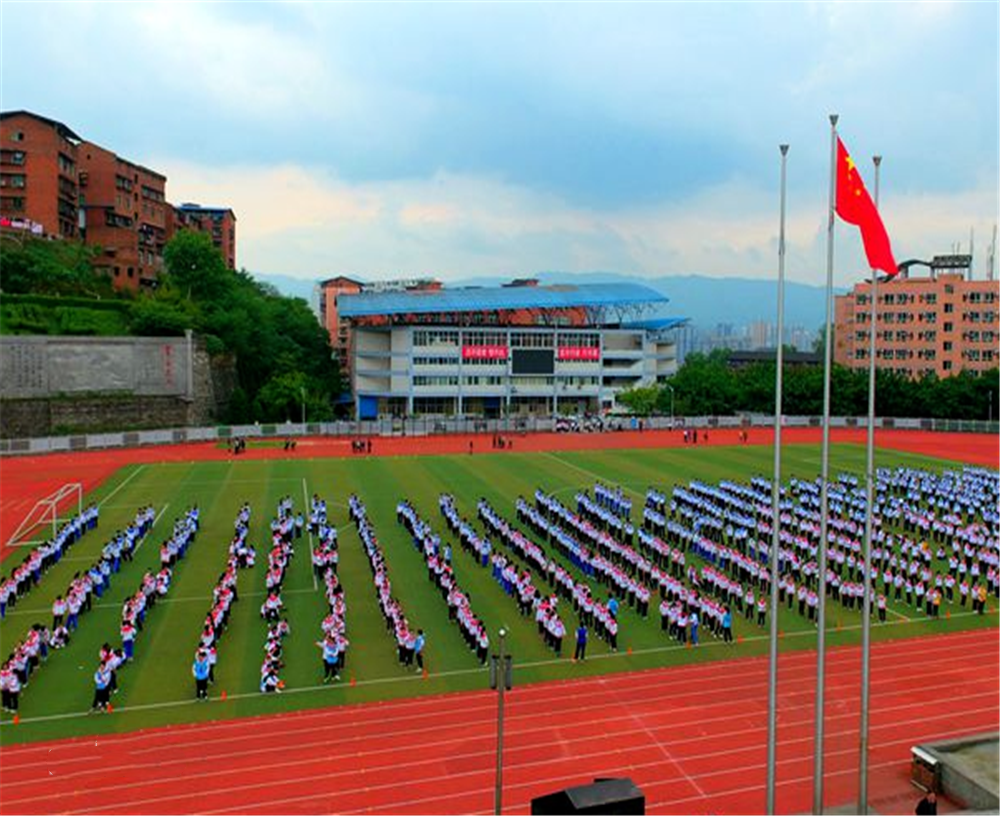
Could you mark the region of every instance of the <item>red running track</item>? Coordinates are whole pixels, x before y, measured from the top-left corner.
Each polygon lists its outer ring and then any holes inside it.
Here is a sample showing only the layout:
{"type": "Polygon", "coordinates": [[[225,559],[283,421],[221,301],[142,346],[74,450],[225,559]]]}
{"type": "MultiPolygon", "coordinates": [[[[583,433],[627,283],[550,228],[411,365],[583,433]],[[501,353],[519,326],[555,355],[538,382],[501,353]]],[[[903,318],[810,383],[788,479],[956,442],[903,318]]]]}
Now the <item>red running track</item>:
{"type": "MultiPolygon", "coordinates": [[[[234,459],[228,451],[214,443],[191,443],[178,445],[3,457],[0,461],[0,478],[4,487],[0,501],[0,560],[18,550],[5,544],[35,502],[69,482],[82,482],[88,494],[123,466],[140,463],[181,462],[234,459]]],[[[997,436],[982,434],[942,433],[902,430],[879,430],[876,434],[876,446],[997,468],[1000,464],[1000,449],[997,436]]],[[[669,431],[631,431],[590,434],[539,433],[513,436],[514,452],[675,447],[684,446],[681,430],[669,431]]],[[[491,449],[491,435],[470,435],[373,438],[373,455],[468,454],[470,441],[476,453],[501,453],[491,449]]],[[[300,441],[296,452],[291,454],[277,447],[250,448],[239,459],[275,459],[352,456],[349,438],[308,438],[300,441]]],[[[820,428],[786,428],[782,434],[786,444],[820,444],[820,428]]],[[[698,442],[698,446],[738,445],[738,430],[710,430],[708,443],[698,442]]],[[[833,429],[831,441],[865,444],[865,429],[833,429]]],[[[750,444],[771,445],[774,433],[768,429],[751,429],[750,444]]]]}
{"type": "MultiPolygon", "coordinates": [[[[496,701],[493,692],[474,692],[323,709],[272,716],[4,748],[0,801],[1,813],[491,813],[493,799],[496,701]]],[[[760,813],[765,807],[767,659],[749,658],[517,687],[508,696],[504,784],[505,812],[527,813],[532,797],[604,776],[629,776],[644,790],[649,813],[760,813]]],[[[908,812],[914,798],[908,783],[909,750],[917,742],[997,730],[1000,725],[998,630],[992,629],[874,644],[872,651],[869,801],[878,812],[891,812],[899,800],[908,812]]],[[[810,812],[813,759],[815,652],[792,652],[780,657],[777,809],[779,813],[810,812]]],[[[859,648],[845,647],[828,651],[825,759],[827,808],[852,804],[857,792],[859,648]]]]}

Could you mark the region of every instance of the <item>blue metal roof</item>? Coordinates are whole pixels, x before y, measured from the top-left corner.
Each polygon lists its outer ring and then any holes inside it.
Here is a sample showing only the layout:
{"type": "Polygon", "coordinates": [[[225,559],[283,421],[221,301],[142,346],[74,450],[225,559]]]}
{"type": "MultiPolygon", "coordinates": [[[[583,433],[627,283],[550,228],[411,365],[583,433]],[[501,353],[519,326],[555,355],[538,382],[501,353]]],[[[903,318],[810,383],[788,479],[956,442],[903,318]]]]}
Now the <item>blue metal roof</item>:
{"type": "Polygon", "coordinates": [[[675,317],[662,317],[623,323],[621,327],[632,329],[643,329],[651,331],[664,330],[679,327],[689,322],[689,318],[675,317]]]}
{"type": "Polygon", "coordinates": [[[613,284],[564,285],[442,289],[438,290],[351,294],[338,295],[337,302],[339,314],[343,317],[358,317],[395,314],[444,313],[522,309],[543,309],[622,306],[637,304],[662,304],[668,302],[668,298],[649,287],[637,284],[613,284]]]}

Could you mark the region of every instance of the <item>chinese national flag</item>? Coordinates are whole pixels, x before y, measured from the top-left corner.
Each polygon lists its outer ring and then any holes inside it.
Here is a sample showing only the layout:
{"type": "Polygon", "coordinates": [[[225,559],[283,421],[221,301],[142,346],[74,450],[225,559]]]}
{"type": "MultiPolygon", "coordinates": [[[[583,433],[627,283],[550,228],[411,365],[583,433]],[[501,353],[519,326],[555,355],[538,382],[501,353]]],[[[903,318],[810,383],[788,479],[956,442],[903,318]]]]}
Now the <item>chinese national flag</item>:
{"type": "Polygon", "coordinates": [[[836,212],[843,220],[860,228],[863,243],[869,266],[873,269],[880,269],[891,277],[897,275],[898,267],[893,256],[889,239],[881,218],[864,184],[853,160],[838,136],[837,143],[836,203],[836,212]]]}

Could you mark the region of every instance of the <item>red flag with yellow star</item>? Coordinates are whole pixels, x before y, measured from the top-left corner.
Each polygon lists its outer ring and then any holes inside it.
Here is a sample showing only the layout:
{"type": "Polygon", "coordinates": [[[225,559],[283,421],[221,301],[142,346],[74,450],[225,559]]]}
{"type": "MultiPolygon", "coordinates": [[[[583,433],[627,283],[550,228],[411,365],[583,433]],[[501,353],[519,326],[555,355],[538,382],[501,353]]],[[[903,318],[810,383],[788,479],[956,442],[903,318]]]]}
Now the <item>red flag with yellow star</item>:
{"type": "Polygon", "coordinates": [[[898,267],[893,256],[889,239],[884,225],[876,207],[865,187],[855,163],[838,136],[837,143],[836,203],[836,212],[844,221],[856,225],[860,228],[863,243],[869,266],[873,269],[880,269],[891,277],[897,275],[898,267]]]}

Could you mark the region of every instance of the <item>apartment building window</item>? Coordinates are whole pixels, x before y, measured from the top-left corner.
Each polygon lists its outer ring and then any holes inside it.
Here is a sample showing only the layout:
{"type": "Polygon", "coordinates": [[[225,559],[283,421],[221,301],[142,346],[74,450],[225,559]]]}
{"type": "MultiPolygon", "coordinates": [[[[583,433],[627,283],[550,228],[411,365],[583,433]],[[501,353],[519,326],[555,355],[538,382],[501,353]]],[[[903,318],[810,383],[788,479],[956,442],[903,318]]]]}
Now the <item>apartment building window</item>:
{"type": "Polygon", "coordinates": [[[936,297],[936,293],[926,293],[921,298],[925,303],[930,304],[936,304],[937,299],[936,297]]]}
{"type": "Polygon", "coordinates": [[[433,356],[422,356],[420,357],[414,357],[413,362],[414,366],[454,366],[458,364],[458,359],[455,357],[433,356]]]}
{"type": "Polygon", "coordinates": [[[952,351],[953,349],[953,343],[950,341],[945,341],[943,344],[943,349],[945,352],[952,351]]]}
{"type": "Polygon", "coordinates": [[[949,360],[947,360],[943,362],[943,370],[948,371],[952,370],[952,362],[949,360]]]}
{"type": "Polygon", "coordinates": [[[946,332],[952,332],[954,329],[953,323],[949,322],[945,322],[943,326],[943,330],[946,332]]]}
{"type": "Polygon", "coordinates": [[[21,131],[13,131],[11,134],[11,141],[16,142],[20,142],[24,141],[24,133],[21,131]]]}
{"type": "Polygon", "coordinates": [[[22,174],[0,174],[0,188],[24,189],[26,185],[26,177],[22,174]]]}
{"type": "Polygon", "coordinates": [[[944,293],[947,294],[954,294],[954,286],[951,284],[946,284],[944,287],[944,293]]]}
{"type": "Polygon", "coordinates": [[[954,303],[945,303],[943,310],[945,314],[950,314],[954,312],[954,303]]]}
{"type": "Polygon", "coordinates": [[[511,335],[511,346],[521,348],[553,348],[554,334],[549,332],[513,332],[511,335]]]}
{"type": "Polygon", "coordinates": [[[13,197],[6,197],[0,198],[0,209],[5,212],[22,212],[24,209],[24,198],[15,196],[13,197]]]}
{"type": "Polygon", "coordinates": [[[459,341],[459,335],[458,331],[425,330],[418,330],[414,332],[414,346],[457,346],[459,341]]]}
{"type": "Polygon", "coordinates": [[[998,357],[996,350],[992,349],[987,349],[982,352],[982,358],[984,361],[991,362],[998,357]]]}
{"type": "Polygon", "coordinates": [[[0,164],[7,164],[21,166],[25,164],[26,155],[23,151],[13,150],[0,150],[0,164]]]}
{"type": "Polygon", "coordinates": [[[456,387],[458,384],[458,376],[413,376],[413,386],[418,387],[422,386],[425,387],[456,387]]]}
{"type": "Polygon", "coordinates": [[[59,172],[63,174],[71,177],[75,175],[75,163],[71,158],[61,153],[58,156],[58,164],[59,172]]]}
{"type": "Polygon", "coordinates": [[[466,331],[463,336],[463,345],[476,346],[506,345],[506,334],[501,332],[481,331],[466,331]]]}

